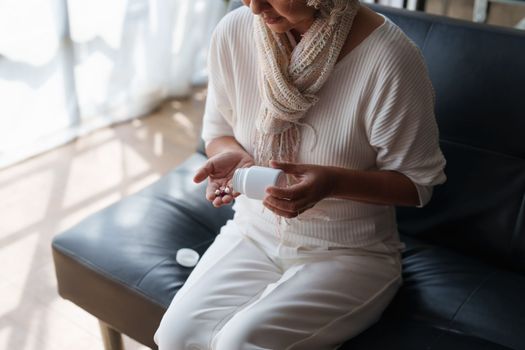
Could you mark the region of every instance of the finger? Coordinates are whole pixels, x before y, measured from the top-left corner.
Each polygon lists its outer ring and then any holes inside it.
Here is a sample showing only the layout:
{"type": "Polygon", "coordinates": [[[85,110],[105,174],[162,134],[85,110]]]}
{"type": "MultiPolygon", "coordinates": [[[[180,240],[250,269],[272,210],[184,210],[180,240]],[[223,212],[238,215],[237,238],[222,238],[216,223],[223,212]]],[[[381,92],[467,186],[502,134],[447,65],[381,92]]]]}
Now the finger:
{"type": "Polygon", "coordinates": [[[213,163],[212,163],[208,161],[204,166],[197,170],[196,174],[194,176],[193,180],[195,183],[199,183],[206,179],[209,175],[213,173],[213,163]]]}
{"type": "Polygon", "coordinates": [[[213,201],[217,196],[215,192],[219,188],[218,184],[211,182],[209,182],[209,183],[206,190],[206,197],[209,201],[213,201]]]}
{"type": "Polygon", "coordinates": [[[282,211],[293,213],[301,213],[309,208],[313,206],[308,199],[304,199],[297,201],[284,200],[273,198],[275,197],[268,196],[263,200],[268,204],[282,211]]]}
{"type": "Polygon", "coordinates": [[[286,187],[269,186],[266,190],[266,193],[274,197],[281,199],[286,199],[293,200],[301,198],[306,196],[308,191],[308,187],[303,182],[299,182],[299,183],[286,187]]]}
{"type": "Polygon", "coordinates": [[[284,171],[285,173],[299,175],[297,174],[302,174],[304,171],[304,165],[295,163],[287,162],[283,162],[272,160],[270,162],[270,166],[273,168],[280,169],[284,171]]]}
{"type": "Polygon", "coordinates": [[[232,195],[226,194],[228,195],[225,195],[221,198],[223,203],[224,204],[228,204],[232,202],[233,200],[233,199],[232,195]]]}
{"type": "Polygon", "coordinates": [[[263,205],[270,210],[276,214],[283,217],[288,218],[293,218],[297,216],[298,214],[299,213],[285,211],[273,206],[270,204],[266,202],[263,202],[263,205]]]}
{"type": "Polygon", "coordinates": [[[220,197],[216,197],[212,202],[213,206],[218,208],[219,207],[223,205],[222,198],[220,197]]]}

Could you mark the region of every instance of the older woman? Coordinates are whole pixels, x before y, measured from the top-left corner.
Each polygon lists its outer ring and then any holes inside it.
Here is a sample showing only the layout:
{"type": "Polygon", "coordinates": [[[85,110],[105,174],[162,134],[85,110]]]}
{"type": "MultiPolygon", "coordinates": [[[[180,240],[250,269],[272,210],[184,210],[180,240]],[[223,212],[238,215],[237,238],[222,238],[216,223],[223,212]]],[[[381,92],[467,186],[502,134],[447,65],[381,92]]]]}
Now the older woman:
{"type": "Polygon", "coordinates": [[[429,201],[433,186],[445,181],[443,170],[445,162],[438,145],[438,132],[434,117],[434,94],[422,56],[414,44],[387,18],[359,4],[358,0],[243,0],[246,6],[227,15],[216,28],[210,49],[209,66],[210,79],[202,134],[209,160],[195,175],[196,183],[208,179],[207,197],[216,207],[231,203],[235,197],[235,215],[223,228],[172,302],[155,335],[155,340],[161,350],[203,349],[333,349],[376,322],[402,283],[400,253],[403,246],[396,230],[395,205],[422,206],[429,201]],[[227,190],[235,169],[255,164],[280,168],[288,174],[291,184],[285,188],[269,187],[263,201],[254,200],[227,190]]]}

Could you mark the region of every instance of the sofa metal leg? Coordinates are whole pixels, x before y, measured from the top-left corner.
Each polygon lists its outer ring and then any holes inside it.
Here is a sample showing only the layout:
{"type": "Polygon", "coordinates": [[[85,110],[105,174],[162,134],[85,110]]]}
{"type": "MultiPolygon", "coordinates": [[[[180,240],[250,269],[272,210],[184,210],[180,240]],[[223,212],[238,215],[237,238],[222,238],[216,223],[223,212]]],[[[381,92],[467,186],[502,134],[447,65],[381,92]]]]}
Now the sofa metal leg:
{"type": "Polygon", "coordinates": [[[99,319],[99,323],[102,336],[105,350],[124,350],[121,333],[120,333],[114,329],[106,323],[100,320],[99,319]]]}

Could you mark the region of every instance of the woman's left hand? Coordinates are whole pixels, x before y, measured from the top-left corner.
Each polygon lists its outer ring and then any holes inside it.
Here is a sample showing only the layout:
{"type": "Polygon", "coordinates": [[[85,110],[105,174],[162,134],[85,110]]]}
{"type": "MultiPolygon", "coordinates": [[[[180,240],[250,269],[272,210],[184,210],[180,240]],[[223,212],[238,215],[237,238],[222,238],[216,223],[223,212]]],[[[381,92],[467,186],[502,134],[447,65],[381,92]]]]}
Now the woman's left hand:
{"type": "Polygon", "coordinates": [[[262,204],[276,214],[288,218],[293,218],[305,211],[311,208],[319,201],[331,195],[333,187],[333,181],[330,170],[330,167],[308,164],[284,163],[284,162],[271,161],[271,167],[281,169],[286,173],[292,175],[298,182],[288,187],[279,187],[271,186],[266,189],[266,194],[262,204]]]}

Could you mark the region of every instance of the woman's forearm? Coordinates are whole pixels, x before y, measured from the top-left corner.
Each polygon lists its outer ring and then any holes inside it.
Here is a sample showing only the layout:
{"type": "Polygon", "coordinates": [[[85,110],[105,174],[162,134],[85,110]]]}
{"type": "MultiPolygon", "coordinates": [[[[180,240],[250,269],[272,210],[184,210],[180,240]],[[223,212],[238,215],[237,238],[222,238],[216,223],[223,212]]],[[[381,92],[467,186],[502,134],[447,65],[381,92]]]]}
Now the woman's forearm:
{"type": "MultiPolygon", "coordinates": [[[[416,187],[409,178],[399,172],[382,170],[372,171],[355,170],[338,167],[328,167],[331,186],[329,197],[354,200],[368,203],[389,205],[406,206],[415,206],[419,204],[419,198],[416,187]]],[[[223,136],[212,140],[206,147],[206,153],[210,158],[219,153],[233,151],[237,152],[239,151],[246,152],[244,148],[240,145],[234,137],[228,136],[223,136]]]]}
{"type": "Polygon", "coordinates": [[[330,167],[333,181],[330,197],[353,200],[376,204],[403,206],[417,206],[419,203],[419,196],[416,188],[412,181],[407,177],[399,172],[378,170],[379,171],[370,171],[354,170],[337,167],[330,167]]]}
{"type": "Polygon", "coordinates": [[[219,153],[230,151],[241,151],[246,152],[244,148],[240,145],[234,137],[230,136],[223,136],[214,139],[210,141],[206,148],[206,155],[210,158],[219,153]]]}

